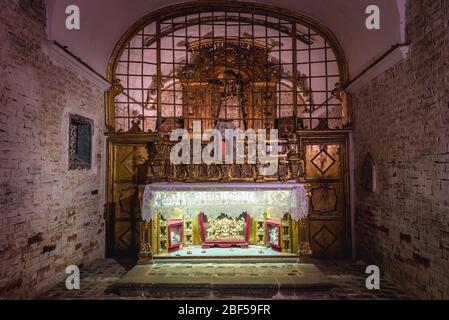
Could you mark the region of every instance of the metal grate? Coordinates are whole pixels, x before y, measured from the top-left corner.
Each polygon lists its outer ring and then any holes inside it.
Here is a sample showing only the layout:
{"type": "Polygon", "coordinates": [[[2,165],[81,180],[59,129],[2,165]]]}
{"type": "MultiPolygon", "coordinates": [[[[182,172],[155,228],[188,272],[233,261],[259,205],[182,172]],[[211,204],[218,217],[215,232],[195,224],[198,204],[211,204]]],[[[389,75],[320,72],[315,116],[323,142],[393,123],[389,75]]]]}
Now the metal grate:
{"type": "Polygon", "coordinates": [[[215,127],[226,128],[277,128],[285,132],[322,128],[329,129],[342,129],[341,102],[331,94],[341,79],[340,64],[329,41],[310,26],[268,15],[221,10],[186,15],[174,13],[168,18],[153,21],[135,33],[122,51],[116,64],[114,78],[118,79],[125,90],[115,98],[115,121],[116,131],[125,132],[132,130],[168,133],[177,128],[192,128],[192,121],[200,119],[203,129],[215,127]]]}

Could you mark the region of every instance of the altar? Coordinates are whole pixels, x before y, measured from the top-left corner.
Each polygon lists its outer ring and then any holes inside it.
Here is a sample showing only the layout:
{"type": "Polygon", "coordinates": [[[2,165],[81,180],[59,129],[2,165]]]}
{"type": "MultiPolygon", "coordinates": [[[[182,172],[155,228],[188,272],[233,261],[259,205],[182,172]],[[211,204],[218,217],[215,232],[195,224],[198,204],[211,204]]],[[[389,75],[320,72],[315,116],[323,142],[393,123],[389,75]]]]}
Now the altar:
{"type": "Polygon", "coordinates": [[[183,256],[191,254],[201,248],[202,255],[206,257],[207,250],[222,248],[236,248],[245,249],[252,247],[247,252],[258,252],[268,248],[274,252],[289,254],[297,254],[300,246],[301,230],[301,223],[306,217],[308,213],[308,198],[303,185],[295,183],[154,183],[145,186],[142,198],[141,213],[144,227],[141,231],[143,242],[141,246],[141,256],[150,253],[155,256],[176,256],[176,252],[183,250],[183,256]]]}

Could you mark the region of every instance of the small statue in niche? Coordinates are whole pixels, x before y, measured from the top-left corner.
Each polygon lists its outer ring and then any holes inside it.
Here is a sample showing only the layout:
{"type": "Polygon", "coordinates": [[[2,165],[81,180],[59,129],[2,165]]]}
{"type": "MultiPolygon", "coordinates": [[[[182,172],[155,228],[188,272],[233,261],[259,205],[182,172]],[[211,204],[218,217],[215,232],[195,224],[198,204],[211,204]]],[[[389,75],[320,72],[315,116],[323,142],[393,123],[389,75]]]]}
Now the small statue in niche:
{"type": "Polygon", "coordinates": [[[362,189],[367,192],[371,192],[372,193],[376,191],[377,186],[375,164],[373,159],[370,154],[367,154],[363,163],[362,168],[362,189]]]}
{"type": "Polygon", "coordinates": [[[134,119],[132,120],[131,121],[132,126],[131,129],[127,132],[132,133],[137,133],[142,131],[140,127],[141,122],[140,119],[134,119]]]}
{"type": "Polygon", "coordinates": [[[146,149],[148,156],[149,159],[153,159],[155,156],[157,151],[155,142],[151,141],[146,145],[146,149]]]}
{"type": "Polygon", "coordinates": [[[279,228],[277,227],[273,227],[269,229],[269,242],[272,243],[277,244],[279,241],[278,235],[279,233],[279,228]]]}
{"type": "Polygon", "coordinates": [[[181,239],[179,233],[175,233],[174,231],[171,231],[170,238],[171,236],[171,243],[177,245],[175,244],[179,244],[181,241],[181,239]]]}
{"type": "Polygon", "coordinates": [[[142,131],[140,127],[141,122],[140,118],[141,116],[138,111],[134,110],[132,112],[133,119],[131,121],[132,126],[131,127],[128,132],[131,133],[137,133],[142,131]]]}
{"type": "Polygon", "coordinates": [[[343,85],[341,83],[337,83],[336,88],[332,91],[332,95],[341,102],[341,106],[342,108],[341,112],[342,124],[343,128],[348,128],[351,124],[351,117],[349,105],[350,95],[343,89],[343,85]]]}

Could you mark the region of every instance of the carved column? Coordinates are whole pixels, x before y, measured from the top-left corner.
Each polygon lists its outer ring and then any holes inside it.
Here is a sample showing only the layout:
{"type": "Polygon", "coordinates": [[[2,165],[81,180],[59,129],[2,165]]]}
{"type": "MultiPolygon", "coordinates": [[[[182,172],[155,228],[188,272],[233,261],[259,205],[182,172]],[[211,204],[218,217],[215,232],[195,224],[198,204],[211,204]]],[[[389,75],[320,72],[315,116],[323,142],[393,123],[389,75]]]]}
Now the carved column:
{"type": "Polygon", "coordinates": [[[108,132],[115,132],[115,97],[117,96],[124,91],[124,89],[119,80],[115,79],[113,79],[111,86],[105,93],[105,102],[106,106],[105,111],[106,112],[105,117],[106,127],[108,132]]]}
{"type": "Polygon", "coordinates": [[[300,236],[299,234],[300,230],[299,225],[299,221],[292,219],[291,226],[292,224],[291,230],[292,228],[291,241],[291,253],[297,253],[299,252],[300,236]]]}
{"type": "Polygon", "coordinates": [[[140,224],[140,240],[139,257],[138,264],[152,264],[153,262],[153,253],[151,243],[151,222],[147,221],[141,221],[140,224]]]}
{"type": "Polygon", "coordinates": [[[312,256],[312,251],[310,245],[310,244],[308,222],[308,220],[306,219],[302,219],[298,222],[299,226],[299,245],[298,256],[301,257],[308,257],[312,256]]]}
{"type": "Polygon", "coordinates": [[[281,235],[281,242],[282,252],[287,253],[291,253],[292,245],[292,219],[290,213],[286,213],[282,219],[281,222],[281,226],[282,230],[281,235]]]}

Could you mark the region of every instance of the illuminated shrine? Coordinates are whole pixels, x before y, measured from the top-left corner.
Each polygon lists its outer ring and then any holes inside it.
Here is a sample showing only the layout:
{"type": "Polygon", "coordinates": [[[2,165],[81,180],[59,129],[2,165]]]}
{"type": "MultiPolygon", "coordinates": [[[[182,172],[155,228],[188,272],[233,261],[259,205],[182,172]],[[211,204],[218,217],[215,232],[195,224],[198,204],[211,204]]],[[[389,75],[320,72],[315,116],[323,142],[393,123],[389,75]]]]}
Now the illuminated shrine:
{"type": "Polygon", "coordinates": [[[154,234],[152,249],[154,254],[161,254],[200,245],[203,249],[214,247],[226,248],[233,247],[247,248],[251,246],[265,247],[270,246],[275,250],[296,255],[299,248],[300,222],[305,220],[308,213],[307,196],[303,185],[291,183],[287,184],[270,183],[257,185],[245,183],[223,184],[210,183],[182,184],[155,183],[146,186],[143,194],[142,217],[145,223],[153,222],[149,238],[154,234]]]}
{"type": "Polygon", "coordinates": [[[109,156],[108,194],[111,213],[109,222],[113,229],[110,240],[111,250],[119,255],[138,254],[141,264],[166,256],[174,257],[192,252],[232,248],[254,253],[253,248],[271,248],[270,252],[296,256],[345,257],[350,253],[348,142],[351,125],[350,104],[346,93],[341,86],[349,76],[344,54],[338,42],[329,30],[299,15],[279,14],[258,7],[257,12],[228,4],[223,7],[213,5],[203,13],[189,10],[146,17],[143,22],[133,26],[117,45],[110,60],[108,76],[113,84],[106,94],[106,120],[109,156]],[[195,139],[195,123],[203,133],[210,129],[218,129],[224,141],[214,141],[233,156],[233,162],[173,162],[171,152],[178,142],[170,137],[173,132],[185,132],[180,137],[187,140],[190,159],[199,145],[201,153],[211,141],[202,137],[195,139]],[[227,130],[253,131],[269,158],[274,151],[277,171],[263,175],[261,159],[253,161],[247,156],[251,148],[250,136],[233,137],[230,146],[224,138],[227,130]],[[244,153],[238,154],[235,149],[240,142],[244,153]]]}

